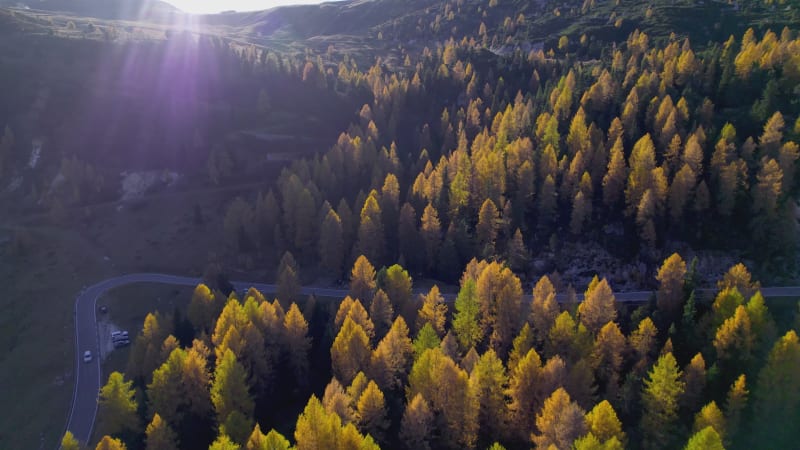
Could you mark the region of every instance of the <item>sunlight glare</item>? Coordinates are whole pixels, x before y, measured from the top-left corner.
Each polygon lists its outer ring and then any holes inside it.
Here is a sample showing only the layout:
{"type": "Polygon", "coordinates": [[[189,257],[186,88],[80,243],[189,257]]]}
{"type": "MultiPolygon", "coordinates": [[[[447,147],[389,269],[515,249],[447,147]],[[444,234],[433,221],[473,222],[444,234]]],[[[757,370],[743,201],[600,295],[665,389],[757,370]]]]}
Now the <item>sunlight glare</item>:
{"type": "Polygon", "coordinates": [[[322,3],[324,0],[227,0],[223,1],[219,0],[166,0],[167,2],[184,11],[189,13],[202,14],[216,13],[233,10],[238,11],[252,11],[269,9],[277,6],[299,4],[315,4],[322,3]]]}

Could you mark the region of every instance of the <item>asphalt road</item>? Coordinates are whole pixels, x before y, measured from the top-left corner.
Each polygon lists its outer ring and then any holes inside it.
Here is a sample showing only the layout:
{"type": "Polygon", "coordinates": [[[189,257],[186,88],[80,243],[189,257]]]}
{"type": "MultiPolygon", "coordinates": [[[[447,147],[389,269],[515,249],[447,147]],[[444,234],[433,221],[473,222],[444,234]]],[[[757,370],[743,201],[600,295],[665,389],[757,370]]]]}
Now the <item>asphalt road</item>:
{"type": "MultiPolygon", "coordinates": [[[[76,377],[71,407],[67,427],[78,440],[85,444],[90,441],[98,406],[97,400],[102,380],[99,356],[99,338],[97,324],[97,299],[108,290],[121,286],[134,283],[157,283],[175,285],[194,286],[202,282],[200,278],[145,273],[143,274],[130,274],[108,279],[86,288],[78,294],[74,308],[75,330],[75,357],[76,377]],[[83,363],[83,353],[87,350],[91,351],[93,358],[89,363],[83,363]]],[[[301,294],[330,297],[345,297],[349,290],[308,286],[301,288],[301,294]]],[[[768,287],[760,290],[765,297],[800,297],[800,287],[768,287]]],[[[648,301],[654,293],[650,291],[614,293],[618,302],[639,303],[648,301]]],[[[236,291],[240,292],[250,287],[254,287],[264,294],[275,294],[278,285],[246,282],[233,282],[236,291]]],[[[449,293],[442,296],[448,301],[455,300],[455,294],[449,293]]],[[[712,295],[716,290],[702,289],[701,294],[712,295]]],[[[559,294],[558,301],[564,301],[565,297],[559,294]]],[[[578,293],[578,301],[582,300],[583,295],[578,293]]],[[[530,295],[525,296],[530,300],[530,295]]]]}

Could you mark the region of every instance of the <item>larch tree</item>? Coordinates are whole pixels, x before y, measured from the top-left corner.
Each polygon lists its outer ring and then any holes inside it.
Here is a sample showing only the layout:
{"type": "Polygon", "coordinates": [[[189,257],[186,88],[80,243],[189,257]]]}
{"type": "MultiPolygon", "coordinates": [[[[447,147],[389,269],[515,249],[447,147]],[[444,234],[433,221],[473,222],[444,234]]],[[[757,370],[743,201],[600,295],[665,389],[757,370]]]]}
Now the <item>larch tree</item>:
{"type": "Polygon", "coordinates": [[[514,337],[517,333],[521,325],[521,308],[522,292],[520,280],[513,273],[510,269],[496,262],[491,262],[483,271],[477,279],[477,293],[480,305],[483,334],[490,336],[490,344],[501,357],[505,357],[514,337]]]}
{"type": "Polygon", "coordinates": [[[603,191],[603,200],[605,205],[609,207],[615,207],[622,197],[623,191],[625,187],[625,181],[627,177],[627,167],[624,157],[624,150],[621,135],[615,141],[610,151],[608,166],[607,171],[602,181],[603,191]]]}
{"type": "Polygon", "coordinates": [[[398,221],[398,234],[399,255],[403,257],[410,268],[421,269],[424,262],[419,256],[419,249],[422,244],[418,229],[416,212],[413,206],[407,202],[403,204],[398,221]]]}
{"type": "Polygon", "coordinates": [[[587,431],[593,435],[600,441],[604,443],[612,439],[616,439],[620,443],[626,443],[626,436],[622,429],[622,424],[618,418],[616,413],[612,406],[607,400],[604,400],[593,407],[593,409],[587,413],[585,418],[587,431]]]}
{"type": "Polygon", "coordinates": [[[465,350],[476,346],[483,338],[482,330],[479,323],[479,312],[480,310],[477,295],[477,290],[476,281],[472,279],[467,279],[462,285],[455,301],[455,313],[453,317],[452,326],[462,350],[465,350]]]}
{"type": "Polygon", "coordinates": [[[409,336],[409,330],[403,317],[397,317],[386,335],[379,343],[371,357],[370,366],[370,372],[382,390],[398,390],[404,385],[404,379],[410,368],[413,355],[412,341],[409,336]]]}
{"type": "Polygon", "coordinates": [[[252,428],[252,417],[254,409],[254,403],[250,394],[244,367],[237,362],[233,352],[227,350],[223,356],[217,363],[211,388],[211,399],[215,409],[222,433],[230,436],[236,442],[245,442],[252,428]]]}
{"type": "Polygon", "coordinates": [[[469,376],[438,348],[427,349],[414,364],[409,375],[409,384],[406,396],[412,398],[419,393],[426,399],[430,399],[430,408],[439,419],[437,426],[443,439],[442,445],[452,447],[459,445],[471,447],[475,444],[477,429],[477,409],[473,399],[469,392],[469,376]],[[440,386],[448,386],[448,389],[441,389],[440,386]]]}
{"type": "Polygon", "coordinates": [[[684,389],[684,383],[680,380],[681,372],[674,357],[670,352],[659,358],[644,381],[644,390],[642,394],[642,401],[644,410],[641,422],[641,427],[643,436],[642,447],[648,449],[656,449],[667,448],[674,437],[674,430],[678,417],[678,401],[684,389]]]}
{"type": "Polygon", "coordinates": [[[341,432],[341,421],[338,415],[326,412],[320,401],[316,396],[312,395],[307,404],[303,412],[298,418],[294,434],[297,450],[307,450],[330,449],[337,448],[338,439],[341,432]]]}
{"type": "Polygon", "coordinates": [[[533,297],[529,322],[533,325],[534,332],[540,342],[546,337],[553,325],[560,312],[560,308],[556,299],[556,292],[554,287],[547,275],[543,275],[537,282],[533,290],[533,297]]]}
{"type": "Polygon", "coordinates": [[[153,372],[152,382],[147,385],[148,410],[150,415],[157,413],[170,424],[177,426],[183,418],[183,408],[186,397],[183,382],[183,371],[186,352],[179,348],[174,350],[163,364],[153,372]]]}
{"type": "Polygon", "coordinates": [[[658,308],[662,313],[667,327],[679,316],[683,301],[684,294],[683,290],[686,273],[686,264],[679,254],[675,253],[665,260],[658,272],[656,278],[659,282],[659,286],[656,296],[658,308]]]}
{"type": "Polygon", "coordinates": [[[382,222],[382,213],[377,199],[378,195],[376,191],[371,191],[364,204],[360,216],[360,222],[357,235],[357,248],[358,253],[377,263],[383,261],[385,256],[384,253],[386,243],[384,230],[382,222]]]}
{"type": "Polygon", "coordinates": [[[625,190],[625,195],[628,215],[632,215],[637,210],[642,198],[647,190],[652,188],[652,171],[656,168],[655,157],[655,148],[653,143],[649,134],[646,134],[635,143],[629,161],[630,172],[628,176],[627,184],[625,190]]]}
{"type": "Polygon", "coordinates": [[[375,294],[369,308],[369,316],[373,322],[375,327],[375,335],[377,339],[382,339],[391,326],[394,315],[394,311],[387,295],[382,289],[378,289],[375,294]]]}
{"type": "Polygon", "coordinates": [[[224,306],[224,302],[218,301],[217,297],[206,284],[199,284],[195,288],[189,305],[187,311],[187,315],[194,329],[198,332],[202,332],[211,333],[216,319],[224,306]]]}
{"type": "Polygon", "coordinates": [[[578,312],[581,323],[590,331],[595,334],[608,323],[617,319],[616,299],[605,277],[604,278],[588,289],[585,294],[584,300],[578,307],[578,312]]]}
{"type": "Polygon", "coordinates": [[[358,400],[357,405],[356,412],[358,420],[358,427],[364,434],[368,434],[379,441],[382,440],[388,428],[389,424],[386,414],[386,407],[383,393],[374,381],[370,381],[358,400]]]}
{"type": "Polygon", "coordinates": [[[375,278],[376,274],[375,269],[366,256],[362,255],[357,258],[351,271],[350,282],[350,294],[353,299],[358,299],[364,302],[371,302],[376,285],[375,278]]]}
{"type": "Polygon", "coordinates": [[[441,224],[436,209],[429,203],[424,210],[421,220],[420,230],[420,234],[424,243],[426,258],[426,264],[429,271],[435,268],[441,243],[442,235],[441,224]]]}
{"type": "Polygon", "coordinates": [[[336,378],[347,384],[351,382],[358,372],[367,370],[372,352],[369,341],[369,338],[361,326],[348,317],[336,337],[331,348],[331,356],[333,373],[336,378]]]}
{"type": "Polygon", "coordinates": [[[684,450],[725,450],[721,438],[713,428],[709,426],[695,433],[688,442],[684,450]]]}
{"type": "Polygon", "coordinates": [[[725,410],[725,418],[728,429],[728,439],[732,440],[740,431],[740,427],[742,423],[742,417],[747,406],[749,392],[746,385],[746,376],[742,373],[731,386],[726,397],[725,410]]]}
{"type": "Polygon", "coordinates": [[[731,288],[736,288],[741,295],[746,298],[752,297],[761,286],[758,281],[753,281],[750,272],[744,264],[738,263],[730,268],[725,274],[722,279],[717,282],[717,288],[721,291],[731,288]]]}
{"type": "Polygon", "coordinates": [[[403,414],[401,422],[400,439],[408,450],[430,450],[431,436],[433,429],[434,416],[427,402],[421,394],[416,394],[408,403],[403,414]]]}
{"type": "Polygon", "coordinates": [[[520,441],[525,441],[529,440],[528,431],[535,418],[534,413],[540,409],[545,397],[550,394],[542,392],[542,382],[543,378],[541,358],[535,349],[531,349],[519,362],[509,375],[509,387],[507,395],[512,400],[508,407],[510,415],[511,429],[520,441]]]}
{"type": "Polygon", "coordinates": [[[121,440],[112,438],[106,434],[98,443],[94,450],[126,450],[127,448],[125,444],[121,440]]]}
{"type": "Polygon", "coordinates": [[[538,449],[546,449],[552,446],[563,449],[571,448],[574,441],[586,433],[585,412],[576,402],[572,401],[568,393],[562,388],[558,388],[544,401],[544,405],[536,417],[536,426],[538,432],[531,435],[532,440],[538,449]]]}
{"type": "Polygon", "coordinates": [[[341,220],[337,213],[332,208],[328,212],[323,221],[320,229],[319,246],[319,255],[322,266],[334,274],[341,274],[344,260],[344,249],[343,232],[341,220]]]}
{"type": "Polygon", "coordinates": [[[311,339],[308,335],[308,324],[304,316],[295,303],[292,303],[284,318],[283,325],[283,336],[288,358],[289,365],[297,381],[301,386],[305,384],[308,376],[309,360],[309,352],[311,348],[311,339]]]}
{"type": "Polygon", "coordinates": [[[360,325],[370,339],[371,341],[374,337],[374,324],[369,315],[359,299],[351,300],[349,296],[340,304],[340,306],[335,318],[335,332],[338,332],[343,324],[345,318],[350,318],[355,322],[360,325]]]}
{"type": "Polygon", "coordinates": [[[717,433],[723,441],[726,439],[726,432],[727,428],[725,418],[722,411],[720,410],[715,401],[712,401],[707,404],[695,415],[693,429],[695,433],[707,427],[712,427],[717,433]]]}
{"type": "MultiPolygon", "coordinates": [[[[359,398],[351,398],[339,382],[334,376],[325,388],[322,399],[322,403],[326,411],[330,413],[334,413],[339,416],[343,423],[348,423],[353,421],[355,417],[355,403],[359,398]]],[[[363,376],[363,372],[358,374],[363,376]]]]}
{"type": "Polygon", "coordinates": [[[99,414],[104,418],[102,434],[117,434],[124,431],[131,431],[136,432],[139,428],[139,419],[137,413],[138,404],[135,398],[135,391],[132,387],[133,381],[125,381],[123,375],[119,372],[112,372],[109,376],[107,383],[100,390],[98,401],[99,414]]]}
{"type": "Polygon", "coordinates": [[[533,332],[528,323],[526,321],[518,334],[514,339],[512,345],[512,349],[509,355],[508,362],[508,371],[512,370],[517,364],[528,352],[533,347],[535,342],[533,332]]]}
{"type": "Polygon", "coordinates": [[[146,443],[145,450],[172,450],[178,447],[177,442],[177,436],[168,424],[157,414],[155,414],[152,420],[145,430],[146,437],[145,441],[146,443]]]}
{"type": "Polygon", "coordinates": [[[277,280],[278,288],[276,294],[278,299],[285,304],[299,300],[300,291],[299,266],[291,253],[287,251],[283,256],[278,267],[277,276],[277,280]]]}
{"type": "Polygon", "coordinates": [[[720,363],[726,367],[732,368],[741,366],[748,363],[752,356],[754,344],[754,340],[750,318],[744,306],[739,305],[736,310],[733,316],[725,320],[717,331],[713,341],[720,363]]]}
{"type": "Polygon", "coordinates": [[[421,307],[417,316],[417,329],[421,329],[427,322],[431,325],[440,337],[444,336],[445,332],[445,322],[447,314],[447,306],[444,301],[444,299],[440,293],[438,286],[434,285],[430,290],[428,294],[424,296],[421,307]]]}
{"type": "Polygon", "coordinates": [[[697,353],[687,365],[684,369],[682,379],[685,385],[684,393],[681,397],[680,402],[681,406],[692,412],[696,411],[700,406],[706,386],[706,381],[707,373],[705,361],[701,353],[697,353]]]}
{"type": "Polygon", "coordinates": [[[475,232],[480,254],[487,258],[494,254],[495,246],[495,242],[497,237],[498,227],[499,212],[496,205],[492,200],[487,198],[483,203],[478,214],[478,221],[475,232]]]}
{"type": "Polygon", "coordinates": [[[292,447],[289,441],[282,435],[275,430],[271,430],[265,435],[260,431],[260,427],[257,423],[245,446],[245,450],[291,450],[292,447]]]}
{"type": "Polygon", "coordinates": [[[754,391],[754,401],[755,421],[753,429],[765,447],[778,448],[790,448],[797,437],[794,432],[800,403],[800,381],[797,376],[800,371],[800,344],[798,336],[794,330],[790,330],[776,342],[769,354],[765,365],[758,374],[758,379],[754,391]]]}
{"type": "Polygon", "coordinates": [[[60,446],[62,450],[80,450],[80,444],[71,432],[67,430],[61,440],[60,446]]]}
{"type": "Polygon", "coordinates": [[[383,288],[390,300],[395,311],[404,315],[408,321],[407,313],[410,306],[413,306],[412,297],[412,279],[407,270],[398,264],[394,264],[387,269],[385,278],[383,281],[383,288]]]}
{"type": "Polygon", "coordinates": [[[614,399],[617,395],[620,381],[620,376],[623,360],[623,356],[626,351],[626,339],[615,322],[608,322],[598,333],[591,355],[591,363],[599,383],[602,387],[606,398],[614,399]]]}
{"type": "Polygon", "coordinates": [[[493,350],[490,349],[482,355],[470,373],[470,390],[478,406],[478,421],[479,429],[483,431],[490,440],[500,439],[507,430],[507,424],[505,394],[508,384],[508,379],[504,365],[493,350]]]}

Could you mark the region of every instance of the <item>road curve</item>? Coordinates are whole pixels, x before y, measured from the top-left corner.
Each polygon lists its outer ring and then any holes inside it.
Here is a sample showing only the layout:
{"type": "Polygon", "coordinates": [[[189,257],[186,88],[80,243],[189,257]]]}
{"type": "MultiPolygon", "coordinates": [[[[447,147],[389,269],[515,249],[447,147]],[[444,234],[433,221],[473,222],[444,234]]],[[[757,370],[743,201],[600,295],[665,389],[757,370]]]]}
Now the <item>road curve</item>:
{"type": "MultiPolygon", "coordinates": [[[[76,376],[71,407],[66,428],[82,443],[88,444],[94,425],[98,405],[97,401],[102,379],[99,355],[99,338],[96,315],[98,298],[110,289],[133,283],[155,283],[186,286],[195,286],[203,281],[199,278],[150,273],[140,273],[121,276],[104,280],[81,291],[76,298],[74,309],[75,337],[75,369],[76,376]],[[94,359],[89,363],[83,363],[83,353],[87,350],[91,351],[94,359]]],[[[322,287],[307,286],[301,288],[301,294],[305,296],[343,297],[348,294],[348,290],[322,287]]],[[[650,301],[654,293],[650,291],[614,293],[618,302],[629,303],[638,303],[650,301]]],[[[760,289],[764,297],[793,297],[800,296],[800,287],[770,287],[760,289]]],[[[278,285],[238,281],[232,283],[238,293],[252,286],[265,294],[275,294],[278,285]]],[[[455,294],[450,293],[442,295],[449,303],[455,299],[455,294]]],[[[703,289],[699,292],[706,295],[715,293],[714,289],[703,289]]],[[[567,298],[559,293],[558,300],[563,302],[567,298]]],[[[583,294],[578,294],[578,301],[582,300],[583,294]]],[[[530,295],[525,296],[530,300],[530,295]]]]}

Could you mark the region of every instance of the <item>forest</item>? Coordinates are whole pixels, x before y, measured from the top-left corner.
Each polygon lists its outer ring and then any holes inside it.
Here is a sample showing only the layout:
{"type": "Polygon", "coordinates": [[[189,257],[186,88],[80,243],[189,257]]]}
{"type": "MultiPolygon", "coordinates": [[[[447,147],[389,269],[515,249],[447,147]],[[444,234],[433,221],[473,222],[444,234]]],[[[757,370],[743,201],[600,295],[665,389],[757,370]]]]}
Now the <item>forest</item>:
{"type": "MultiPolygon", "coordinates": [[[[704,301],[696,293],[697,269],[675,253],[664,261],[657,272],[658,290],[647,304],[618,303],[607,280],[594,277],[580,303],[558,303],[556,287],[548,276],[541,276],[530,294],[524,294],[520,279],[502,262],[472,259],[463,271],[456,301],[447,303],[435,284],[426,294],[412,294],[413,281],[405,269],[396,264],[378,274],[368,259],[360,255],[350,272],[350,294],[340,302],[309,298],[303,303],[269,300],[252,287],[240,298],[200,284],[194,291],[186,317],[150,313],[134,343],[126,373],[111,372],[99,395],[100,439],[97,449],[145,448],[276,449],[478,448],[655,449],[792,448],[800,409],[800,341],[800,304],[775,318],[746,267],[737,263],[719,280],[713,301],[704,301]],[[294,423],[286,414],[297,401],[305,405],[294,423]]],[[[296,279],[284,278],[280,288],[286,296],[297,290],[296,279]]],[[[63,449],[79,448],[69,433],[62,440],[63,449]]]]}
{"type": "MultiPolygon", "coordinates": [[[[423,2],[396,17],[360,1],[336,22],[298,9],[280,18],[290,24],[279,28],[274,15],[233,37],[92,22],[56,21],[14,13],[0,15],[0,23],[43,31],[33,40],[13,32],[0,79],[24,80],[3,96],[0,120],[33,102],[42,82],[30,73],[59,74],[51,90],[56,106],[33,112],[63,147],[49,167],[29,171],[25,213],[48,210],[54,224],[92,225],[91,205],[117,198],[116,174],[131,168],[184,169],[195,193],[190,222],[175,233],[204,233],[192,246],[208,248],[206,270],[186,309],[151,311],[132,344],[126,369],[104,374],[94,434],[98,449],[525,449],[791,449],[800,435],[800,303],[762,295],[761,286],[787,285],[797,278],[800,111],[800,38],[795,7],[783,1],[699,2],[524,2],[513,0],[423,2]],[[277,285],[277,293],[232,290],[230,274],[255,274],[277,285]],[[311,138],[291,141],[278,151],[290,161],[270,166],[258,134],[311,138]],[[300,296],[310,280],[349,289],[346,298],[300,296]],[[88,114],[69,114],[73,93],[92,83],[103,86],[77,102],[88,114]],[[278,44],[264,30],[272,26],[304,43],[278,44]],[[218,204],[195,199],[233,187],[235,193],[218,204]],[[634,290],[654,292],[647,301],[624,301],[621,294],[634,290]],[[134,106],[114,110],[119,89],[134,106]],[[95,69],[85,80],[82,63],[95,69]],[[127,67],[130,79],[114,78],[127,67]],[[322,36],[307,36],[324,24],[322,36]]],[[[21,140],[31,131],[9,125],[0,132],[0,179],[19,173],[21,140]]],[[[224,25],[260,17],[234,15],[209,19],[224,25]]],[[[83,448],[68,431],[60,443],[64,450],[83,448]]]]}

